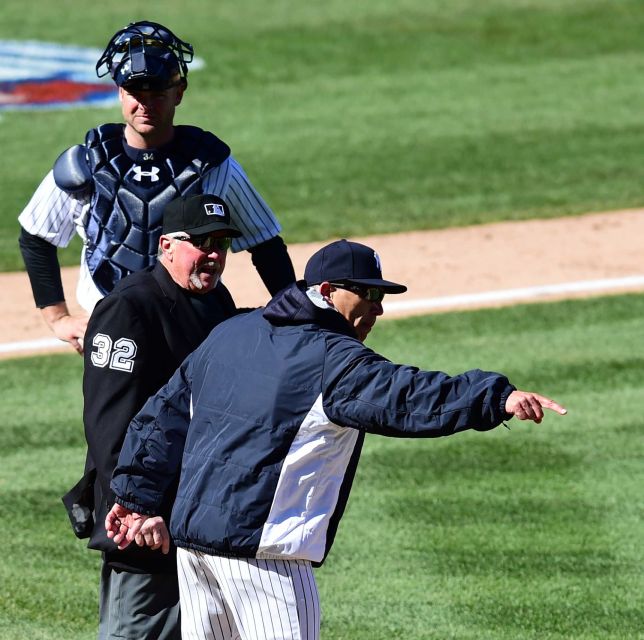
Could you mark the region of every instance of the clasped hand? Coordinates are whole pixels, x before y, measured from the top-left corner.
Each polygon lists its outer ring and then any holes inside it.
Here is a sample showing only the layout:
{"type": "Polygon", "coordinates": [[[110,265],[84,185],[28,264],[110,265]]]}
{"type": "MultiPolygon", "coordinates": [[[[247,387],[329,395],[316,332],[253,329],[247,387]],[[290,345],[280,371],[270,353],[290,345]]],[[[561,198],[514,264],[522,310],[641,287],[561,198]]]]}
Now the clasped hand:
{"type": "Polygon", "coordinates": [[[159,549],[165,554],[169,553],[170,545],[170,537],[165,522],[161,516],[151,516],[134,512],[119,504],[115,504],[105,518],[105,526],[108,538],[112,539],[117,545],[119,550],[125,549],[133,542],[142,547],[147,546],[154,550],[159,549]]]}

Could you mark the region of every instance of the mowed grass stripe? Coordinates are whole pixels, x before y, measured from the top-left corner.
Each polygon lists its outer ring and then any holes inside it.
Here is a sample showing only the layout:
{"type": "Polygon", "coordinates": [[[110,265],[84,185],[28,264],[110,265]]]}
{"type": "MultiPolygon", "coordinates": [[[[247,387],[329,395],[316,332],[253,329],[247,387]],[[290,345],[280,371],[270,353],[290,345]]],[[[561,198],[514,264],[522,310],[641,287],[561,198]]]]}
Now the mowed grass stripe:
{"type": "Polygon", "coordinates": [[[84,441],[82,422],[82,374],[83,360],[74,353],[75,357],[50,355],[16,360],[4,360],[0,362],[0,398],[9,419],[5,420],[1,428],[4,456],[22,452],[32,452],[39,449],[52,451],[52,447],[66,448],[72,446],[80,446],[84,441]]]}

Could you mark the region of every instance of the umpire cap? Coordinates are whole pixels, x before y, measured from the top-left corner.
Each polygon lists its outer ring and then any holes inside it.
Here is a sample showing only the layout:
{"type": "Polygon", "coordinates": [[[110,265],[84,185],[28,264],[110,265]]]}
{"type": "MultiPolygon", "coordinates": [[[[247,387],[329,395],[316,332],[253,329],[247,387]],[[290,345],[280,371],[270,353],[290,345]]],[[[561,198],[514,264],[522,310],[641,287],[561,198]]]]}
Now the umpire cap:
{"type": "Polygon", "coordinates": [[[343,239],[331,243],[316,252],[308,261],[305,269],[304,278],[308,286],[325,282],[353,284],[370,287],[377,287],[391,294],[403,293],[407,290],[406,286],[383,279],[381,269],[380,259],[376,251],[365,245],[343,239]]]}
{"type": "Polygon", "coordinates": [[[202,194],[193,196],[181,196],[168,203],[164,209],[162,233],[167,234],[177,232],[183,232],[194,235],[217,232],[224,232],[227,237],[239,237],[243,234],[231,223],[229,209],[226,203],[217,196],[209,194],[202,194]]]}

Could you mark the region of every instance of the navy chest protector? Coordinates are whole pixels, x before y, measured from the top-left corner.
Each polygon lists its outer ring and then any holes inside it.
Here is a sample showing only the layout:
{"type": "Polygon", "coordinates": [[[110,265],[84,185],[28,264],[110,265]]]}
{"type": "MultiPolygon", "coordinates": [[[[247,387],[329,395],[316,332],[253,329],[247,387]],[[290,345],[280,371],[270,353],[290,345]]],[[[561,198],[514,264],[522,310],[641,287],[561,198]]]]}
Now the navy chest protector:
{"type": "Polygon", "coordinates": [[[161,234],[163,209],[168,202],[179,195],[192,195],[202,193],[202,180],[206,172],[224,162],[230,154],[230,148],[214,135],[192,126],[176,126],[174,138],[169,148],[149,154],[139,150],[134,160],[126,151],[123,144],[123,124],[105,124],[87,132],[84,153],[78,153],[82,146],[74,147],[63,154],[54,167],[54,176],[58,185],[68,191],[78,190],[78,176],[84,174],[93,182],[90,210],[86,224],[86,261],[95,284],[104,295],[110,292],[118,281],[130,273],[143,269],[156,261],[159,238],[161,234]],[[76,176],[65,168],[85,160],[88,166],[77,169],[76,176]]]}

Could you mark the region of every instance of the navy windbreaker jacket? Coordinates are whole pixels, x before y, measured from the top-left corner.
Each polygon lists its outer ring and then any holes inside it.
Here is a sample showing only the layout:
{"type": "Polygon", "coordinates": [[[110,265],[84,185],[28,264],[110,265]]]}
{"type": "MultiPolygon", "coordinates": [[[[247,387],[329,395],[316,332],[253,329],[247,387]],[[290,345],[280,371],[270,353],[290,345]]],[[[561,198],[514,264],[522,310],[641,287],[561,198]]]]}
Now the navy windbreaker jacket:
{"type": "Polygon", "coordinates": [[[402,437],[432,437],[448,435],[468,429],[489,430],[509,418],[504,409],[507,397],[515,388],[500,374],[475,370],[456,376],[394,364],[357,341],[352,327],[335,309],[322,309],[312,303],[300,281],[276,295],[266,307],[219,324],[201,346],[187,358],[165,387],[151,398],[131,423],[111,485],[120,504],[140,513],[156,514],[168,486],[181,474],[170,523],[170,533],[177,546],[225,556],[308,560],[319,565],[328,553],[349,494],[365,433],[402,437]]]}

